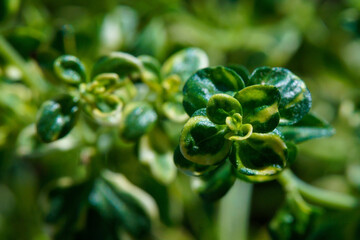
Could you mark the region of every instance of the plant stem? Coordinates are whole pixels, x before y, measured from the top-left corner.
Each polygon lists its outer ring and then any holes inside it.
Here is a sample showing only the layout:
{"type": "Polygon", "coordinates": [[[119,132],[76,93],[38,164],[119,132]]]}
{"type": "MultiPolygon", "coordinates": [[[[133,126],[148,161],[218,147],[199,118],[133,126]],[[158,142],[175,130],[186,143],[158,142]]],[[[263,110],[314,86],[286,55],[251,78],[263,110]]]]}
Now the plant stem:
{"type": "Polygon", "coordinates": [[[359,207],[359,200],[356,198],[350,195],[342,193],[327,190],[318,188],[311,185],[303,181],[295,176],[291,171],[292,170],[287,169],[282,172],[279,176],[278,180],[284,187],[288,191],[292,191],[294,190],[299,192],[302,196],[308,200],[313,203],[321,206],[335,209],[348,210],[353,209],[359,207]]]}
{"type": "Polygon", "coordinates": [[[46,83],[39,72],[34,68],[31,68],[31,67],[17,52],[6,40],[0,33],[0,55],[6,60],[15,65],[19,68],[23,75],[23,81],[31,88],[41,92],[45,90],[46,86],[46,83]]]}
{"type": "Polygon", "coordinates": [[[250,212],[250,208],[252,192],[253,185],[249,183],[243,181],[237,180],[232,188],[226,196],[221,200],[219,208],[219,215],[217,219],[218,235],[218,239],[221,240],[234,239],[235,236],[238,239],[244,240],[248,239],[249,218],[250,212]],[[239,211],[235,214],[233,209],[239,209],[239,211]]]}

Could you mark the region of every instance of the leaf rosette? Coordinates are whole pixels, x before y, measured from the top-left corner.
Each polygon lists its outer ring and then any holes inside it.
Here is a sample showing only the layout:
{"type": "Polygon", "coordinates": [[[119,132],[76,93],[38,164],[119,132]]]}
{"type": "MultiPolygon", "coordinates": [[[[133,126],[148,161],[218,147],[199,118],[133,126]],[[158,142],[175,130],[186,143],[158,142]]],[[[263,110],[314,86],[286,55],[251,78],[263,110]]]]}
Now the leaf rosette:
{"type": "Polygon", "coordinates": [[[241,68],[235,67],[227,68],[222,66],[202,69],[193,74],[185,84],[183,92],[184,98],[183,103],[185,111],[191,116],[184,126],[180,138],[179,151],[174,152],[176,165],[186,173],[193,171],[192,175],[200,175],[210,171],[212,166],[221,166],[226,160],[230,161],[235,169],[236,176],[245,180],[256,182],[266,181],[274,178],[295,158],[296,148],[294,139],[287,140],[277,127],[281,125],[287,128],[301,120],[308,112],[311,106],[311,96],[303,81],[286,69],[280,68],[270,68],[264,67],[256,69],[250,76],[241,68]]]}

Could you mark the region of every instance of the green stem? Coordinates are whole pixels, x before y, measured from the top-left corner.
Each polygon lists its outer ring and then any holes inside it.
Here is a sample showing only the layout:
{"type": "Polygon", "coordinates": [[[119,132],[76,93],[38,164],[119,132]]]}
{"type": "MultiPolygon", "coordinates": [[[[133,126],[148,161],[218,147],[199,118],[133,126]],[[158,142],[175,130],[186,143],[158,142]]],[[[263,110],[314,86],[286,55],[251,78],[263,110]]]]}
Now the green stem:
{"type": "Polygon", "coordinates": [[[19,68],[23,75],[23,80],[30,88],[35,89],[40,92],[45,90],[46,86],[46,83],[39,72],[34,69],[30,68],[29,64],[20,56],[17,52],[6,40],[1,34],[0,37],[0,55],[6,60],[15,65],[19,68]]]}
{"type": "Polygon", "coordinates": [[[217,218],[218,236],[218,240],[226,240],[235,238],[244,240],[249,239],[248,233],[249,225],[250,208],[252,192],[253,185],[249,183],[243,181],[237,180],[234,185],[224,198],[220,201],[219,210],[219,214],[217,218]],[[239,209],[235,215],[234,213],[234,209],[239,209]],[[242,208],[239,208],[239,204],[241,204],[242,208]]]}
{"type": "Polygon", "coordinates": [[[288,169],[282,172],[279,176],[278,181],[284,186],[287,191],[297,191],[306,199],[310,202],[321,206],[335,209],[348,210],[356,208],[359,206],[359,200],[356,198],[350,195],[318,188],[311,185],[305,182],[298,178],[288,169]]]}

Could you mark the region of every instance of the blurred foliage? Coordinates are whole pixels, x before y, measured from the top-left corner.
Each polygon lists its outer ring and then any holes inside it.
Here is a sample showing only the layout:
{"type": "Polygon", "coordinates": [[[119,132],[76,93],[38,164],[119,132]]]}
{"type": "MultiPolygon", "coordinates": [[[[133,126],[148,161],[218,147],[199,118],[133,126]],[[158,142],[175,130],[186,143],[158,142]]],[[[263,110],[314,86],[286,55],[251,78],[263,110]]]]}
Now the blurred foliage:
{"type": "MultiPolygon", "coordinates": [[[[251,185],[234,185],[230,192],[221,200],[213,202],[211,194],[202,199],[191,189],[192,180],[180,173],[163,175],[161,169],[175,169],[173,165],[153,165],[154,159],[168,159],[168,149],[177,147],[170,139],[177,139],[181,127],[163,117],[149,129],[146,136],[135,143],[124,141],[115,129],[95,121],[85,114],[78,116],[77,123],[68,135],[57,141],[45,145],[37,135],[35,123],[39,117],[37,113],[42,103],[63,93],[74,92],[74,87],[66,85],[57,76],[53,67],[55,59],[64,54],[77,56],[84,66],[85,72],[79,75],[92,76],[97,59],[114,51],[122,51],[135,56],[148,55],[158,60],[160,67],[174,53],[186,47],[202,48],[208,56],[211,66],[241,64],[251,71],[260,66],[286,67],[304,80],[312,95],[313,103],[311,111],[325,119],[335,128],[336,134],[330,138],[309,141],[298,146],[298,157],[290,168],[302,179],[316,186],[342,193],[351,193],[359,198],[360,178],[360,4],[357,0],[332,1],[320,0],[151,0],[104,0],[100,2],[92,0],[0,0],[0,239],[204,239],[227,239],[231,236],[247,236],[252,239],[360,239],[360,210],[347,211],[325,210],[319,213],[299,212],[299,206],[283,194],[276,182],[251,185]],[[231,228],[224,227],[223,223],[231,224],[231,228]],[[280,234],[273,233],[280,228],[280,234]],[[168,136],[163,133],[175,132],[168,136]]],[[[161,71],[161,76],[171,88],[176,82],[161,71]]],[[[145,96],[147,89],[139,88],[137,96],[145,96]]],[[[195,189],[200,193],[209,186],[205,184],[195,189]]],[[[157,64],[143,58],[149,68],[157,64]]]]}

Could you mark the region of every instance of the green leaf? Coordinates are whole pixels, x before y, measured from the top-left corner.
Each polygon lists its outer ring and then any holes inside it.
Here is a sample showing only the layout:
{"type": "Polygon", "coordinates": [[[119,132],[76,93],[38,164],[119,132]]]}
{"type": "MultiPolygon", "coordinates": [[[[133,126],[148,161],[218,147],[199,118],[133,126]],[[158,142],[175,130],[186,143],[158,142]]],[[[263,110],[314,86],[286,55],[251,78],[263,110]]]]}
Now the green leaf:
{"type": "Polygon", "coordinates": [[[124,175],[107,170],[103,170],[101,176],[112,188],[115,192],[120,193],[124,193],[130,196],[134,202],[143,208],[147,215],[153,219],[156,219],[158,216],[158,209],[156,204],[153,198],[147,193],[129,181],[124,175]]]}
{"type": "Polygon", "coordinates": [[[152,145],[151,139],[147,136],[143,136],[140,140],[139,145],[139,158],[140,162],[146,165],[150,168],[152,175],[160,182],[167,185],[171,183],[175,179],[176,175],[176,168],[173,162],[173,158],[172,151],[169,149],[168,151],[164,152],[157,151],[152,145]]]}
{"type": "Polygon", "coordinates": [[[143,236],[150,231],[151,227],[151,221],[145,210],[143,208],[130,194],[125,191],[120,191],[113,186],[112,183],[103,180],[100,178],[95,181],[93,189],[89,197],[89,204],[97,210],[104,219],[108,219],[114,222],[118,221],[122,224],[127,231],[134,236],[139,237],[143,236]]]}
{"type": "Polygon", "coordinates": [[[99,31],[98,35],[99,39],[99,46],[101,46],[101,52],[110,52],[115,51],[118,49],[129,49],[133,45],[136,32],[137,32],[139,19],[138,12],[130,7],[123,5],[117,5],[107,11],[106,12],[102,19],[101,26],[99,26],[99,31]]]}
{"type": "Polygon", "coordinates": [[[291,125],[301,120],[309,111],[311,107],[312,102],[310,93],[305,84],[300,78],[295,75],[290,71],[284,68],[276,68],[263,67],[255,69],[255,70],[250,77],[249,84],[252,85],[258,84],[267,85],[272,85],[278,88],[280,92],[281,96],[281,100],[279,105],[279,109],[281,118],[280,123],[284,125],[291,125]]]}
{"type": "Polygon", "coordinates": [[[49,100],[43,103],[39,111],[36,124],[37,132],[42,141],[47,142],[51,142],[61,138],[67,135],[71,130],[74,126],[77,120],[79,112],[79,100],[69,95],[65,95],[53,100],[49,100]]]}
{"type": "Polygon", "coordinates": [[[277,129],[281,132],[284,137],[285,141],[291,141],[295,143],[298,143],[312,139],[332,136],[335,132],[334,128],[327,123],[323,120],[319,118],[315,115],[309,112],[304,118],[295,124],[291,126],[279,126],[277,129]]]}
{"type": "Polygon", "coordinates": [[[129,54],[122,52],[113,52],[99,59],[95,64],[92,71],[91,78],[93,78],[102,73],[116,73],[120,78],[129,77],[139,77],[142,71],[143,65],[139,59],[129,54]]]}
{"type": "Polygon", "coordinates": [[[209,100],[207,104],[206,111],[208,118],[213,122],[217,124],[225,124],[226,117],[231,116],[235,113],[240,113],[242,116],[242,108],[239,102],[234,98],[226,94],[214,94],[209,100]]]}
{"type": "Polygon", "coordinates": [[[242,65],[236,64],[232,64],[227,66],[226,67],[231,69],[237,73],[243,80],[245,84],[245,86],[248,86],[249,78],[250,74],[246,67],[242,65]]]}
{"type": "Polygon", "coordinates": [[[163,65],[162,69],[162,73],[165,79],[166,78],[172,75],[178,75],[182,81],[183,85],[188,78],[198,70],[204,68],[208,67],[209,63],[208,57],[206,53],[202,50],[198,48],[187,48],[177,52],[168,58],[163,65]]]}
{"type": "Polygon", "coordinates": [[[131,183],[123,175],[104,170],[97,177],[81,183],[73,183],[70,178],[64,178],[59,181],[57,186],[49,192],[49,202],[50,208],[47,215],[47,222],[56,225],[55,229],[55,239],[69,239],[75,236],[82,234],[86,236],[88,231],[98,234],[106,231],[114,233],[118,233],[120,229],[124,230],[131,234],[134,238],[139,239],[143,237],[149,233],[151,229],[151,221],[158,217],[158,210],[155,202],[152,197],[142,190],[131,183]],[[97,231],[93,231],[88,229],[95,221],[97,231]],[[86,228],[86,234],[83,233],[79,226],[86,228]],[[100,223],[108,223],[106,225],[100,223]]]}
{"type": "Polygon", "coordinates": [[[68,238],[73,235],[76,230],[76,226],[79,224],[81,217],[86,210],[88,204],[87,200],[93,186],[93,181],[87,181],[80,183],[75,184],[69,179],[64,178],[59,180],[57,185],[49,191],[48,196],[49,208],[46,215],[46,222],[52,224],[56,224],[57,228],[55,234],[55,239],[64,239],[68,238]]]}
{"type": "Polygon", "coordinates": [[[119,87],[121,81],[118,75],[114,73],[103,73],[96,76],[91,83],[88,84],[87,87],[86,91],[94,94],[95,95],[99,95],[107,93],[112,93],[115,89],[119,87]]]}
{"type": "Polygon", "coordinates": [[[212,166],[198,164],[188,160],[183,156],[180,150],[179,146],[175,149],[174,154],[174,162],[177,168],[184,173],[190,176],[200,176],[217,168],[219,166],[217,165],[210,165],[212,166]]]}
{"type": "Polygon", "coordinates": [[[156,112],[150,104],[143,102],[134,102],[127,105],[124,110],[123,115],[123,120],[121,126],[121,136],[126,140],[131,141],[135,141],[145,134],[152,130],[153,126],[154,127],[158,117],[156,112]]]}
{"type": "MultiPolygon", "coordinates": [[[[91,190],[93,182],[89,181],[83,182],[78,184],[70,185],[71,181],[65,181],[64,177],[63,181],[59,181],[57,186],[50,190],[48,195],[49,199],[49,209],[48,213],[46,217],[46,221],[50,223],[55,223],[59,221],[67,219],[65,225],[70,225],[75,223],[69,221],[75,221],[80,215],[82,211],[86,206],[87,197],[91,190]],[[62,184],[64,183],[70,183],[68,184],[62,184]]],[[[65,180],[70,180],[69,178],[65,180]]]]}
{"type": "Polygon", "coordinates": [[[279,209],[274,217],[271,221],[269,225],[269,231],[272,239],[279,240],[305,239],[308,239],[309,235],[314,227],[316,219],[320,216],[321,212],[320,209],[313,207],[309,205],[300,205],[295,198],[288,194],[284,205],[279,209]]]}
{"type": "Polygon", "coordinates": [[[109,126],[117,126],[121,120],[122,118],[122,114],[123,104],[121,100],[115,95],[99,95],[94,98],[94,102],[95,103],[91,104],[86,103],[84,106],[85,113],[86,113],[90,116],[98,123],[102,125],[109,126]]]}
{"type": "Polygon", "coordinates": [[[296,144],[292,142],[286,142],[287,149],[288,151],[288,155],[287,164],[288,166],[292,164],[296,160],[297,152],[298,152],[296,144]]]}
{"type": "Polygon", "coordinates": [[[148,20],[145,25],[142,29],[144,29],[138,34],[137,34],[136,38],[133,42],[132,47],[135,55],[140,55],[144,54],[153,56],[158,59],[162,58],[165,50],[166,50],[167,40],[167,31],[165,27],[164,18],[153,18],[148,20]]]}
{"type": "Polygon", "coordinates": [[[56,29],[51,46],[53,49],[64,54],[72,54],[76,52],[75,31],[74,27],[70,24],[66,24],[56,28],[56,29]]]}
{"type": "Polygon", "coordinates": [[[199,194],[203,199],[211,201],[215,201],[223,197],[227,193],[234,183],[236,179],[234,172],[233,166],[227,161],[216,169],[207,174],[204,175],[198,178],[193,178],[192,185],[193,190],[199,194]]]}
{"type": "Polygon", "coordinates": [[[219,163],[225,159],[229,152],[231,145],[231,141],[225,139],[226,130],[226,126],[217,125],[210,121],[207,117],[203,116],[192,116],[185,125],[181,133],[180,140],[180,150],[184,157],[189,160],[195,163],[205,165],[213,165],[219,163]]]}
{"type": "Polygon", "coordinates": [[[24,27],[18,26],[11,31],[6,35],[6,39],[21,56],[26,59],[31,58],[38,50],[42,42],[46,39],[46,34],[45,36],[44,32],[37,28],[29,27],[24,27]]]}
{"type": "Polygon", "coordinates": [[[190,116],[197,110],[206,107],[208,101],[212,95],[220,93],[226,93],[232,96],[236,92],[242,89],[245,85],[241,77],[232,70],[224,67],[218,66],[219,67],[206,68],[198,71],[189,78],[184,87],[183,92],[184,98],[183,102],[184,108],[188,115],[190,116]]]}
{"type": "Polygon", "coordinates": [[[86,81],[86,73],[84,65],[82,63],[77,57],[69,55],[64,55],[57,58],[54,63],[54,70],[58,78],[67,83],[77,85],[81,83],[86,81]]]}
{"type": "Polygon", "coordinates": [[[144,67],[142,69],[142,78],[143,82],[156,91],[160,92],[161,90],[161,83],[162,79],[161,74],[161,65],[158,60],[150,56],[144,55],[143,55],[138,57],[138,58],[142,63],[144,67]]]}
{"type": "Polygon", "coordinates": [[[280,94],[276,87],[259,85],[255,85],[253,86],[247,87],[236,93],[234,97],[239,101],[243,109],[243,123],[250,123],[253,127],[254,132],[264,133],[269,132],[275,129],[279,123],[280,117],[278,108],[280,100],[280,94]]]}
{"type": "Polygon", "coordinates": [[[165,102],[162,106],[162,110],[165,116],[169,119],[175,122],[182,123],[184,123],[189,118],[184,109],[181,103],[177,102],[165,102]]]}
{"type": "Polygon", "coordinates": [[[234,166],[237,170],[237,176],[242,179],[254,182],[259,182],[271,180],[284,169],[287,163],[288,155],[287,147],[284,141],[278,136],[274,134],[265,134],[253,133],[250,137],[242,141],[237,141],[233,143],[233,147],[229,157],[234,166]]]}

